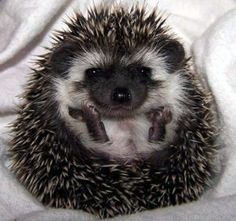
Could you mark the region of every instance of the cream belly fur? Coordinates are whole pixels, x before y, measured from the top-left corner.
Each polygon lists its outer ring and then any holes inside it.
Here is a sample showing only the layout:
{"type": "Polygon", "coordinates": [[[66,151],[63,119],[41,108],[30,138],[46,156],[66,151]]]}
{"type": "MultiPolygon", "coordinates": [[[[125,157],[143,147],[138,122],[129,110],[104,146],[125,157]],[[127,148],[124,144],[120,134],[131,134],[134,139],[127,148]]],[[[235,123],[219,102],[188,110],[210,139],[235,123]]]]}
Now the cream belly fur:
{"type": "Polygon", "coordinates": [[[127,161],[131,161],[136,158],[137,160],[141,154],[147,154],[153,151],[162,149],[166,141],[170,141],[169,137],[173,137],[174,121],[166,125],[166,131],[165,140],[157,143],[152,143],[148,141],[148,131],[151,126],[151,122],[149,122],[144,114],[143,114],[132,119],[119,120],[101,119],[106,129],[107,134],[109,138],[109,141],[105,143],[99,143],[93,140],[89,133],[87,128],[84,122],[79,123],[78,127],[72,127],[77,131],[84,146],[95,151],[102,152],[109,155],[111,159],[115,158],[119,158],[127,161]]]}

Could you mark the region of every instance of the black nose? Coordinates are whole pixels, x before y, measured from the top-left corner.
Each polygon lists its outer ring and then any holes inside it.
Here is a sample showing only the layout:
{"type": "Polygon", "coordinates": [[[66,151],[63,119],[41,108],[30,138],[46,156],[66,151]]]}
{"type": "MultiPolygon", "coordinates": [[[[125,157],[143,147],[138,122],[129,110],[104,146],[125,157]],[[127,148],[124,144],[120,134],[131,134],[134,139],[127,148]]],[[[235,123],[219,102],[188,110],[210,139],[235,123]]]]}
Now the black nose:
{"type": "Polygon", "coordinates": [[[117,87],[119,88],[115,88],[112,93],[111,96],[112,101],[116,102],[117,103],[125,103],[131,101],[131,93],[129,89],[124,87],[117,87]]]}

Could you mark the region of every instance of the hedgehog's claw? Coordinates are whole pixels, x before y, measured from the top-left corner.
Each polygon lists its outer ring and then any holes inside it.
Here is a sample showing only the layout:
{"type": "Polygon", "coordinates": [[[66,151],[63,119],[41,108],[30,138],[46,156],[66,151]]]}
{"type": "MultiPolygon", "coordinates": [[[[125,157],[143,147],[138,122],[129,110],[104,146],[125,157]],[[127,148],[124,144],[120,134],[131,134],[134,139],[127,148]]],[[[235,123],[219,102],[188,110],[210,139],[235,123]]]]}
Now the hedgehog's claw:
{"type": "Polygon", "coordinates": [[[149,129],[148,138],[149,142],[154,143],[156,143],[163,140],[165,136],[166,132],[166,124],[168,124],[172,119],[172,114],[169,107],[163,107],[158,109],[153,109],[147,113],[147,115],[148,119],[152,122],[152,126],[149,129]]]}
{"type": "Polygon", "coordinates": [[[100,114],[96,108],[94,106],[90,105],[83,105],[82,108],[83,118],[86,123],[88,131],[95,141],[97,141],[103,143],[109,141],[103,122],[101,120],[100,114]]]}

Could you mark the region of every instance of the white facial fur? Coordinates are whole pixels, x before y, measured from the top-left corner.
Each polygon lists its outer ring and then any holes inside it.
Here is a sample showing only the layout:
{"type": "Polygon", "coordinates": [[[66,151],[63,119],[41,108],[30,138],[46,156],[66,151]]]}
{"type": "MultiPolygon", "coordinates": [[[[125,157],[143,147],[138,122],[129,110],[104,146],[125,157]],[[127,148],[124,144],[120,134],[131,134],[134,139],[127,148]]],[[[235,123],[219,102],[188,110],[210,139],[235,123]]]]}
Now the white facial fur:
{"type": "Polygon", "coordinates": [[[111,57],[100,52],[96,51],[80,55],[74,62],[69,71],[68,79],[57,79],[55,83],[56,83],[57,94],[56,99],[58,100],[61,117],[65,120],[67,124],[79,137],[85,147],[90,148],[108,153],[112,157],[124,158],[128,160],[138,157],[139,154],[151,152],[151,151],[163,148],[164,144],[170,141],[173,137],[175,133],[176,123],[180,115],[185,111],[181,103],[184,98],[183,85],[184,81],[181,77],[181,71],[171,74],[167,73],[167,69],[163,57],[159,56],[157,52],[152,51],[145,49],[141,49],[134,57],[123,57],[120,62],[127,65],[133,62],[142,60],[145,66],[152,68],[152,79],[162,81],[162,87],[149,92],[148,97],[144,104],[139,108],[138,112],[139,114],[133,119],[120,121],[116,120],[109,120],[101,116],[103,122],[105,126],[106,131],[110,141],[104,144],[93,141],[89,134],[85,123],[71,117],[68,112],[68,106],[80,108],[82,103],[88,103],[95,106],[93,102],[89,99],[88,92],[84,90],[80,92],[75,91],[74,87],[74,83],[83,81],[85,70],[89,68],[96,67],[96,65],[109,63],[111,61],[111,57]],[[160,107],[162,106],[167,106],[171,109],[172,115],[172,122],[166,125],[166,133],[164,141],[157,144],[148,143],[148,131],[152,124],[146,118],[145,113],[151,109],[160,107]]]}

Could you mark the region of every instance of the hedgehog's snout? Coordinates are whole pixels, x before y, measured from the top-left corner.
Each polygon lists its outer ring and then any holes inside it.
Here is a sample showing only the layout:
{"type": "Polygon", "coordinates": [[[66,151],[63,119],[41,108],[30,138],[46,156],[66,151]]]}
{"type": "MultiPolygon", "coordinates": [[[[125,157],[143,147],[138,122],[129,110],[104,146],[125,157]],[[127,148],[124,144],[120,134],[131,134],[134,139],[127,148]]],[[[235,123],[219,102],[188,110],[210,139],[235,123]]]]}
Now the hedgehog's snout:
{"type": "Polygon", "coordinates": [[[147,90],[145,85],[133,84],[128,83],[124,84],[117,84],[117,81],[114,85],[110,82],[108,82],[95,91],[91,92],[92,97],[93,101],[102,114],[109,115],[113,117],[122,116],[122,117],[129,116],[145,102],[147,90]]]}

